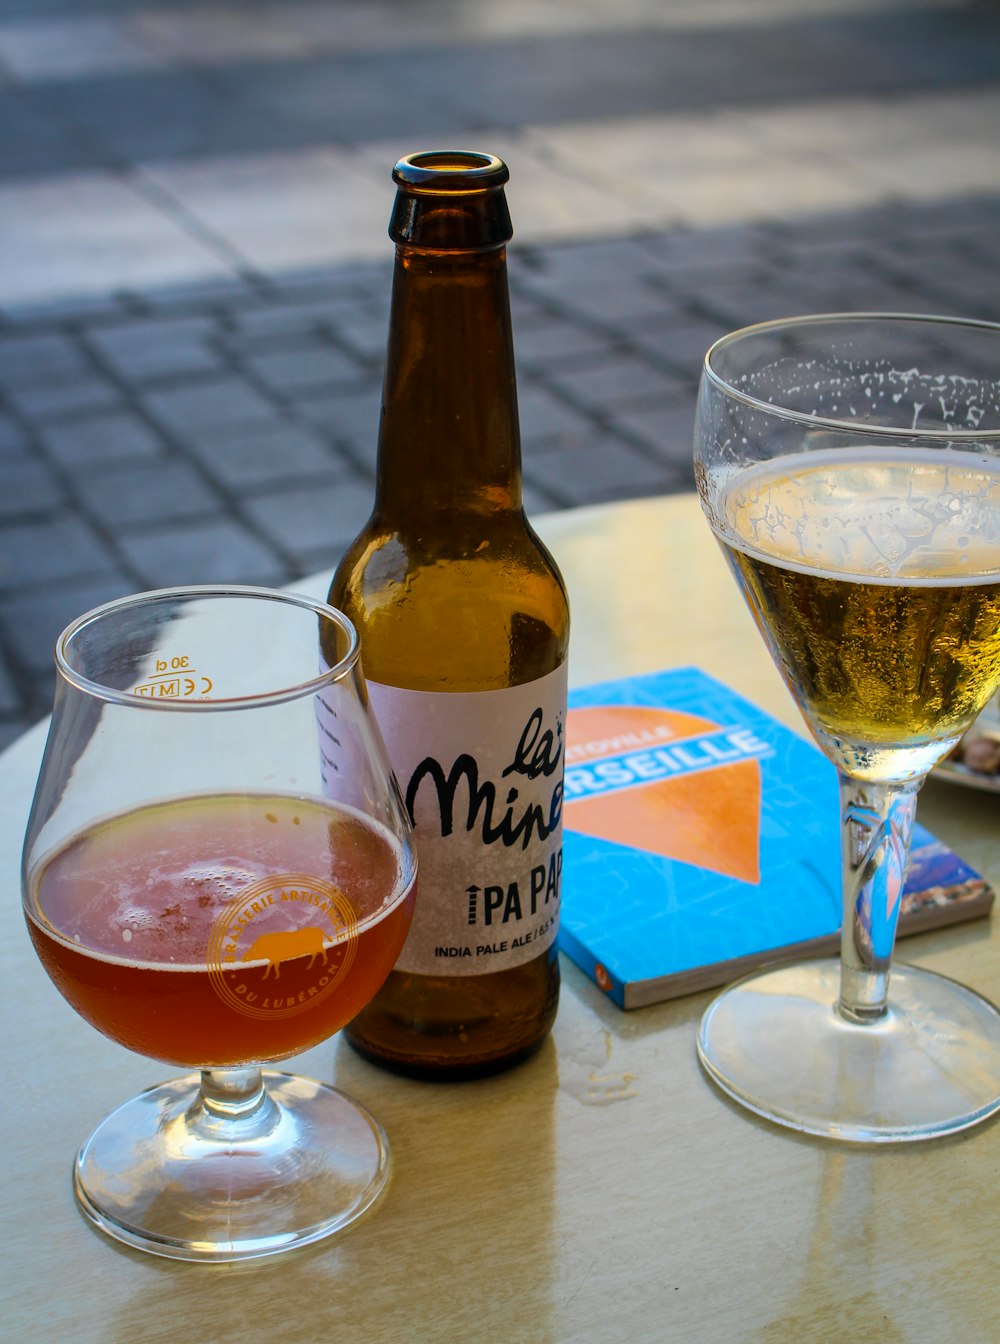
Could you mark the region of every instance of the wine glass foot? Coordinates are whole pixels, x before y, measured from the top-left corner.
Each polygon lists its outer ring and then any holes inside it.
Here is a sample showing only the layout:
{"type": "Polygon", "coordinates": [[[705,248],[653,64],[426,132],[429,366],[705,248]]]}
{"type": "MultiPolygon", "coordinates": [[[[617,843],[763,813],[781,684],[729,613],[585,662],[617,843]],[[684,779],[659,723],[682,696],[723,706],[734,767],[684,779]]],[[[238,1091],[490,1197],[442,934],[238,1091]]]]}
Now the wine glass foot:
{"type": "Polygon", "coordinates": [[[734,1100],[764,1118],[793,1129],[838,1140],[868,1143],[899,1142],[932,1138],[963,1130],[1000,1111],[1000,1011],[981,996],[952,980],[909,966],[895,966],[891,976],[888,1012],[868,1025],[849,1022],[837,1010],[841,970],[837,961],[813,961],[754,973],[722,993],[703,1015],[697,1039],[698,1057],[711,1079],[734,1100]]]}
{"type": "Polygon", "coordinates": [[[74,1167],[74,1189],[84,1214],[108,1235],[131,1246],[167,1258],[220,1263],[271,1255],[316,1242],[349,1225],[372,1205],[386,1184],[389,1167],[388,1141],[382,1129],[363,1107],[327,1084],[288,1074],[264,1071],[266,1099],[253,1119],[221,1120],[204,1114],[197,1073],[154,1087],[121,1106],[101,1123],[77,1155],[74,1167]]]}

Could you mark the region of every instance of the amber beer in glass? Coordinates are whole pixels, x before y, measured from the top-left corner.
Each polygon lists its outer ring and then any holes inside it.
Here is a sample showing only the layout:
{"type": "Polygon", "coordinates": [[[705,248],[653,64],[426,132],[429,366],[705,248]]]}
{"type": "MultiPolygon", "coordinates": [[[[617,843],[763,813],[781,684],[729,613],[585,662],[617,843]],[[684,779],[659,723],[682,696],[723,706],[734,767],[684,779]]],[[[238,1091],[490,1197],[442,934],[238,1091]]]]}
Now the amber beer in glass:
{"type": "Polygon", "coordinates": [[[308,598],[253,588],[206,587],[165,590],[123,599],[78,618],[58,640],[55,707],[25,840],[22,891],[27,928],[44,967],[73,1009],[111,1039],[146,1056],[197,1071],[153,1088],[113,1111],[82,1147],[74,1165],[75,1194],[86,1217],[116,1240],[170,1258],[224,1262],[272,1254],[329,1236],[368,1209],[386,1184],[389,1152],[381,1126],[364,1108],[323,1082],[262,1067],[324,1041],[363,1007],[386,978],[403,944],[414,907],[416,872],[408,822],[364,688],[356,632],[342,613],[308,598]]]}
{"type": "Polygon", "coordinates": [[[504,193],[508,168],[490,154],[445,152],[410,155],[393,169],[398,192],[389,231],[397,246],[373,514],[338,566],[329,595],[361,632],[369,689],[415,830],[421,873],[417,910],[403,954],[383,988],[347,1029],[348,1040],[366,1057],[400,1072],[428,1078],[470,1078],[512,1065],[534,1051],[547,1035],[556,1013],[559,985],[556,945],[561,874],[561,820],[568,611],[565,589],[555,564],[527,522],[522,505],[520,450],[505,248],[512,231],[504,193]]]}
{"type": "Polygon", "coordinates": [[[177,1066],[215,1068],[282,1059],[327,1039],[356,1014],[385,979],[401,947],[412,912],[412,891],[398,900],[400,854],[389,838],[355,815],[304,799],[241,794],[186,798],[146,806],[100,822],[47,859],[34,877],[28,910],[29,930],[43,965],[77,1012],[108,1036],[128,1048],[177,1066]],[[330,897],[280,875],[319,874],[346,898],[330,897]],[[237,894],[239,904],[226,928],[219,925],[237,894]]]}

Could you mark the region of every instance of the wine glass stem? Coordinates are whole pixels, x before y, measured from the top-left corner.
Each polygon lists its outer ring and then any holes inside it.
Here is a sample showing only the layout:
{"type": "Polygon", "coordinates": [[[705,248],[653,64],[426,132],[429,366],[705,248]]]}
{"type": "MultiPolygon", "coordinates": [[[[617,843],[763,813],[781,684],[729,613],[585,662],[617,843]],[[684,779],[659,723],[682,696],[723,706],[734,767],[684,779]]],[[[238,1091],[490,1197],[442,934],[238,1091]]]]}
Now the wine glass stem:
{"type": "Polygon", "coordinates": [[[840,773],[840,783],[844,885],[841,948],[841,985],[838,1010],[845,1019],[860,1024],[875,1021],[885,1013],[891,964],[920,780],[897,784],[867,783],[840,773]]]}
{"type": "Polygon", "coordinates": [[[252,1114],[264,1102],[265,1094],[261,1069],[255,1066],[237,1068],[206,1069],[201,1072],[201,1087],[202,1099],[206,1109],[216,1117],[235,1118],[252,1114]]]}
{"type": "Polygon", "coordinates": [[[253,1140],[272,1133],[280,1120],[280,1110],[268,1093],[259,1066],[201,1070],[200,1091],[187,1112],[187,1124],[190,1132],[207,1141],[218,1143],[253,1140]]]}

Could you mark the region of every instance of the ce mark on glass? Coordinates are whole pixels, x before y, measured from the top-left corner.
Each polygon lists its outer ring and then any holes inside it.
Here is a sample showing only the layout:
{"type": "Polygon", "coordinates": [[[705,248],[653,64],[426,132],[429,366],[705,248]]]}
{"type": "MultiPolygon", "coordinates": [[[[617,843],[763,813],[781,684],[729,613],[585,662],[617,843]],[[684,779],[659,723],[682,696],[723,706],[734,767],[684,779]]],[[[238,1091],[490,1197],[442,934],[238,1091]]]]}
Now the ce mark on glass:
{"type": "Polygon", "coordinates": [[[188,698],[196,696],[207,697],[213,689],[212,679],[193,668],[187,655],[180,655],[167,658],[156,658],[153,670],[147,681],[133,688],[134,694],[148,698],[188,698]]]}

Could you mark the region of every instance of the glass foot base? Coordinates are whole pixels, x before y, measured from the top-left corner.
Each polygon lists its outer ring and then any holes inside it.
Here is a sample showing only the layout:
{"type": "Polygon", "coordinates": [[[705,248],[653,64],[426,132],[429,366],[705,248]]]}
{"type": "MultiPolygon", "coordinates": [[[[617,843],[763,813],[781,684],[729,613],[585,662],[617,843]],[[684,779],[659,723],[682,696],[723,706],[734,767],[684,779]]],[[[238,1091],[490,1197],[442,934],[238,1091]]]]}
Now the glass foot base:
{"type": "Polygon", "coordinates": [[[343,1228],[369,1208],[386,1184],[390,1162],[384,1131],[363,1107],[333,1088],[313,1080],[276,1072],[263,1072],[265,1091],[255,1111],[232,1118],[212,1113],[203,1103],[197,1073],[157,1086],[126,1103],[105,1119],[78,1153],[74,1168],[75,1193],[85,1214],[108,1235],[131,1246],[168,1258],[222,1262],[270,1255],[314,1242],[343,1228]]]}
{"type": "Polygon", "coordinates": [[[786,1127],[839,1140],[873,1143],[927,1139],[963,1130],[1000,1111],[1000,1013],[987,999],[947,978],[900,964],[891,973],[888,1013],[871,1024],[855,1025],[836,1012],[841,971],[837,961],[814,961],[759,972],[735,984],[712,1003],[702,1018],[697,1041],[699,1059],[712,1080],[734,1100],[761,1116],[786,1127]]]}

